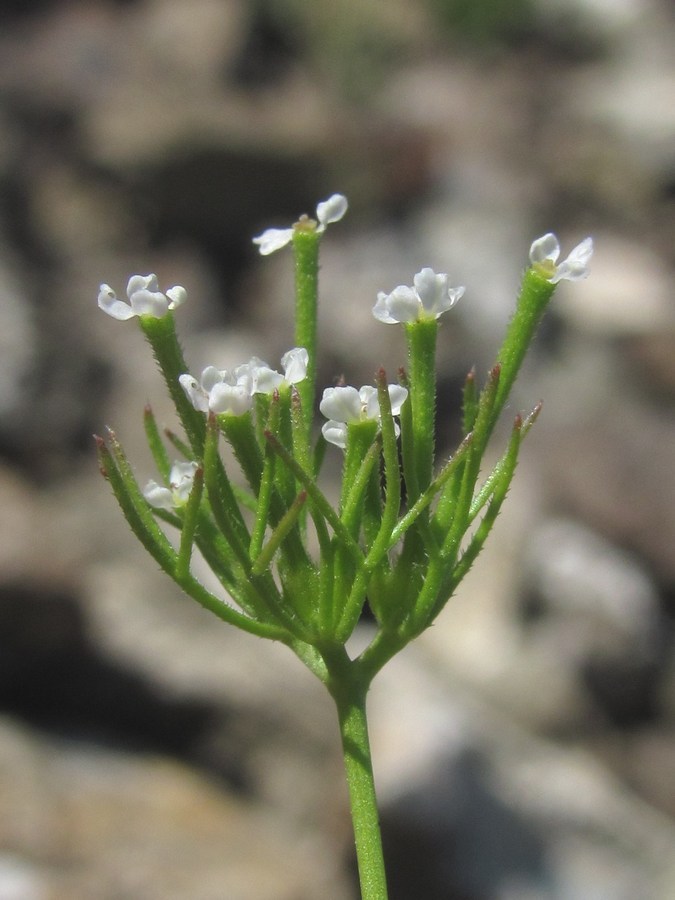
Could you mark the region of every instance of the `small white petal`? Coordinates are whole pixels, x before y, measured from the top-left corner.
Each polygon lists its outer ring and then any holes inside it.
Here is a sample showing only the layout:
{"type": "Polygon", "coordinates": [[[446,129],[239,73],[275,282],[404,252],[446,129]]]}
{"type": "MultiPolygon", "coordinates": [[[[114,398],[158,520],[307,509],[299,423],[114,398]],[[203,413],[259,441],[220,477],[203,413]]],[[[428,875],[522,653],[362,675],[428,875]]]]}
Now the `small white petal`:
{"type": "Polygon", "coordinates": [[[229,383],[235,384],[242,389],[252,398],[253,394],[254,378],[254,374],[255,370],[249,366],[236,367],[237,368],[231,377],[229,383]]]}
{"type": "Polygon", "coordinates": [[[148,290],[154,292],[158,291],[159,287],[157,277],[155,274],[150,274],[145,276],[139,275],[132,275],[129,280],[127,286],[127,295],[130,300],[133,294],[140,290],[148,290]]]}
{"type": "Polygon", "coordinates": [[[194,478],[195,473],[198,467],[197,463],[193,461],[175,461],[170,471],[169,480],[172,492],[174,508],[184,506],[187,502],[193,486],[194,478]]]}
{"type": "Polygon", "coordinates": [[[263,369],[270,368],[266,361],[254,356],[247,362],[236,367],[233,371],[234,379],[234,383],[242,383],[249,379],[254,380],[258,369],[263,369]]]}
{"type": "Polygon", "coordinates": [[[453,308],[465,293],[465,286],[459,286],[455,288],[449,288],[439,307],[436,317],[437,318],[443,313],[453,308]]]}
{"type": "Polygon", "coordinates": [[[252,396],[250,390],[245,386],[237,384],[233,385],[222,382],[214,386],[209,394],[209,409],[218,414],[228,413],[235,415],[241,415],[250,410],[252,403],[252,396]]]}
{"type": "Polygon", "coordinates": [[[248,362],[235,368],[234,373],[236,383],[247,387],[252,394],[258,393],[271,394],[283,381],[283,376],[274,370],[264,361],[257,357],[251,357],[248,362]]]}
{"type": "Polygon", "coordinates": [[[326,388],[323,393],[322,399],[320,403],[320,411],[326,418],[336,420],[343,423],[360,420],[362,403],[359,393],[353,386],[339,386],[332,388],[326,388]]]}
{"type": "Polygon", "coordinates": [[[571,263],[587,265],[590,261],[594,250],[593,239],[589,236],[580,242],[569,254],[566,261],[571,263]]]}
{"type": "Polygon", "coordinates": [[[187,299],[187,292],[185,288],[179,285],[177,285],[166,290],[166,295],[170,302],[169,303],[168,308],[172,310],[183,304],[187,299]]]}
{"type": "Polygon", "coordinates": [[[174,507],[174,501],[172,491],[151,479],[143,490],[143,495],[146,500],[151,506],[169,511],[173,511],[174,507]]]}
{"type": "Polygon", "coordinates": [[[198,464],[194,461],[174,461],[169,474],[169,482],[174,489],[183,483],[187,482],[192,483],[198,464]]]}
{"type": "MultiPolygon", "coordinates": [[[[359,393],[362,401],[366,417],[370,419],[378,419],[381,413],[379,403],[377,388],[370,385],[366,385],[361,388],[359,393]]],[[[408,392],[406,388],[397,384],[389,384],[388,389],[393,417],[399,415],[402,406],[408,396],[408,392]]]]}
{"type": "Polygon", "coordinates": [[[200,386],[207,395],[215,385],[227,380],[229,377],[227,370],[219,370],[213,366],[207,366],[202,372],[200,378],[200,386]]]}
{"type": "Polygon", "coordinates": [[[288,384],[293,385],[300,383],[306,378],[309,356],[308,352],[305,348],[297,347],[286,352],[281,358],[281,362],[285,375],[285,380],[288,384]]]}
{"type": "Polygon", "coordinates": [[[264,256],[268,255],[286,246],[292,239],[294,233],[293,228],[282,229],[270,228],[257,237],[253,238],[253,242],[258,245],[260,254],[264,256]]]}
{"type": "Polygon", "coordinates": [[[253,373],[251,388],[253,393],[267,394],[271,394],[284,383],[284,377],[276,371],[265,365],[261,365],[256,367],[253,373]]]}
{"type": "Polygon", "coordinates": [[[384,292],[380,291],[377,296],[377,300],[372,310],[373,316],[378,320],[387,324],[398,324],[398,320],[391,317],[389,309],[389,295],[384,292]]]}
{"type": "Polygon", "coordinates": [[[575,281],[585,279],[591,273],[588,266],[593,252],[593,242],[591,237],[587,237],[571,251],[567,258],[557,267],[554,277],[550,279],[553,284],[557,283],[561,280],[575,281]]]}
{"type": "Polygon", "coordinates": [[[323,424],[322,429],[322,433],[326,441],[344,450],[346,448],[347,434],[348,429],[346,423],[330,420],[323,424]]]}
{"type": "Polygon", "coordinates": [[[421,302],[426,316],[433,316],[438,319],[441,314],[451,309],[463,295],[465,290],[463,286],[452,288],[448,286],[449,277],[446,273],[436,274],[431,268],[425,267],[414,276],[414,286],[421,302]]]}
{"type": "Polygon", "coordinates": [[[336,193],[326,200],[319,203],[316,208],[316,213],[319,224],[317,231],[323,232],[327,225],[341,220],[348,208],[348,202],[346,197],[342,194],[336,193]]]}
{"type": "Polygon", "coordinates": [[[132,309],[136,315],[147,315],[157,318],[162,318],[166,313],[169,307],[167,299],[165,295],[158,291],[152,291],[145,289],[141,289],[136,291],[130,295],[130,301],[132,309]]]}
{"type": "Polygon", "coordinates": [[[392,384],[388,386],[388,388],[393,416],[399,415],[403,404],[406,400],[408,396],[408,390],[403,386],[396,384],[392,384]]]}
{"type": "Polygon", "coordinates": [[[359,391],[359,396],[362,406],[362,417],[373,420],[378,419],[380,415],[380,411],[377,390],[373,385],[363,385],[359,391]]]}
{"type": "Polygon", "coordinates": [[[372,311],[375,318],[387,324],[396,324],[417,321],[421,305],[419,298],[415,290],[409,286],[399,285],[389,295],[379,291],[377,301],[372,311]]]}
{"type": "Polygon", "coordinates": [[[435,313],[441,298],[447,293],[448,283],[448,274],[436,274],[432,268],[425,267],[413,277],[413,281],[414,287],[424,308],[427,313],[435,313]]]}
{"type": "Polygon", "coordinates": [[[560,246],[557,237],[552,233],[547,233],[532,243],[529,254],[530,262],[534,265],[550,262],[555,264],[560,254],[560,246]]]}
{"type": "Polygon", "coordinates": [[[179,382],[194,409],[200,412],[208,412],[208,395],[194,377],[187,373],[179,376],[179,382]]]}
{"type": "Polygon", "coordinates": [[[106,284],[101,284],[98,296],[98,307],[115,319],[122,321],[127,320],[135,316],[136,314],[130,305],[118,299],[112,288],[106,284]]]}

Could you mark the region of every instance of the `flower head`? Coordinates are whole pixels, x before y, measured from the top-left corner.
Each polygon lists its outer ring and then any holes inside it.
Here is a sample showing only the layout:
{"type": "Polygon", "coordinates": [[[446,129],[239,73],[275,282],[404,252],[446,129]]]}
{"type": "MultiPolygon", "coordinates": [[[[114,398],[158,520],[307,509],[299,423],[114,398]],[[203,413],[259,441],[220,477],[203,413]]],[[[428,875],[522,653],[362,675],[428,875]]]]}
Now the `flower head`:
{"type": "Polygon", "coordinates": [[[155,508],[159,508],[171,511],[181,508],[187,503],[192,487],[195,473],[199,465],[193,461],[175,461],[170,471],[169,478],[169,487],[161,485],[153,480],[149,480],[143,491],[143,495],[148,503],[155,508]]]}
{"type": "Polygon", "coordinates": [[[557,237],[552,233],[547,233],[533,242],[530,249],[530,261],[535,271],[552,284],[556,284],[562,280],[576,281],[588,277],[590,271],[588,265],[593,252],[593,241],[591,237],[587,237],[575,247],[564,261],[556,265],[560,252],[560,246],[557,237]]]}
{"type": "Polygon", "coordinates": [[[252,379],[247,367],[240,367],[232,372],[209,366],[203,370],[199,382],[188,373],[179,376],[179,381],[188,399],[196,410],[202,412],[227,413],[240,416],[252,407],[252,379]]]}
{"type": "MultiPolygon", "coordinates": [[[[365,385],[358,390],[350,385],[324,389],[319,411],[329,420],[322,426],[322,433],[327,441],[345,450],[349,423],[371,420],[379,422],[381,418],[377,389],[371,385],[365,385]]],[[[399,415],[403,404],[408,396],[408,389],[393,383],[388,388],[393,416],[399,415]]],[[[395,425],[396,434],[400,433],[398,427],[395,425]]]]}
{"type": "Polygon", "coordinates": [[[150,316],[156,318],[162,318],[166,313],[182,304],[187,299],[187,291],[181,286],[175,286],[162,293],[159,289],[157,278],[153,273],[146,276],[134,275],[128,280],[127,291],[128,302],[118,299],[113,289],[107,284],[101,284],[98,296],[98,306],[109,315],[118,320],[126,320],[136,316],[150,316]]]}
{"type": "Polygon", "coordinates": [[[251,408],[254,394],[270,394],[283,385],[291,386],[305,380],[309,356],[306,348],[293,348],[285,353],[281,359],[284,374],[275,371],[264,361],[255,357],[231,370],[220,370],[212,366],[204,368],[199,381],[188,373],[181,375],[179,381],[187,397],[196,410],[201,412],[228,413],[240,416],[251,408]]]}
{"type": "Polygon", "coordinates": [[[254,238],[253,242],[258,245],[261,255],[268,255],[285,246],[292,241],[294,232],[299,225],[305,228],[312,225],[317,234],[323,233],[326,229],[327,225],[339,221],[347,211],[348,202],[345,196],[341,194],[334,194],[326,200],[319,203],[316,208],[316,215],[318,223],[312,221],[306,216],[301,217],[300,221],[290,228],[283,229],[271,228],[254,238]]]}
{"type": "Polygon", "coordinates": [[[448,274],[436,274],[431,268],[425,267],[413,277],[413,287],[401,285],[395,288],[391,293],[379,292],[377,301],[373,309],[373,314],[376,319],[388,324],[413,322],[422,319],[437,319],[445,312],[453,307],[463,295],[465,290],[463,286],[453,288],[448,286],[448,274]]]}
{"type": "Polygon", "coordinates": [[[309,355],[306,349],[297,347],[288,351],[282,356],[281,363],[284,371],[283,375],[272,369],[263,361],[253,358],[248,364],[252,380],[252,393],[269,394],[283,385],[291,386],[299,383],[306,378],[309,355]]]}

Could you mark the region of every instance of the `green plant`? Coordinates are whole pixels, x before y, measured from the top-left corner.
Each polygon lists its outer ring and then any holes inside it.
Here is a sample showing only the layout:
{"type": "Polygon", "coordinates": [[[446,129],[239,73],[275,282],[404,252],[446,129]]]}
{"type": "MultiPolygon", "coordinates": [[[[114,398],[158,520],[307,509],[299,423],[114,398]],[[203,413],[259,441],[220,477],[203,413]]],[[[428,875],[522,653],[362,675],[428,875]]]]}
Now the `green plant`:
{"type": "Polygon", "coordinates": [[[151,410],[144,411],[147,440],[161,478],[141,489],[116,435],[96,439],[100,465],[133,532],[161,568],[190,596],[224,621],[257,636],[285,643],[324,684],[336,704],[348,783],[363,900],[384,900],[386,884],[367,724],[366,697],[373,678],[388,660],[431,625],[479,554],[499,512],[515,472],[520,446],[540,408],[514,418],[508,443],[496,465],[484,476],[481,471],[486,448],[547,304],[560,280],[585,278],[593,244],[588,237],[558,266],[558,240],[549,233],[533,243],[514,314],[493,367],[480,388],[473,372],[467,376],[463,398],[463,440],[450,459],[435,460],[436,373],[435,358],[438,318],[457,304],[465,289],[449,287],[448,276],[423,267],[411,285],[380,293],[372,311],[377,321],[403,328],[409,359],[394,385],[380,368],[373,384],[357,388],[341,385],[325,389],[318,407],[327,419],[316,441],[313,430],[316,391],[318,267],[320,241],[328,225],[341,219],[348,206],[343,195],[335,195],[317,206],[317,221],[304,216],[290,229],[270,229],[255,240],[264,256],[290,244],[296,261],[295,347],[282,357],[283,375],[255,357],[231,371],[207,367],[198,380],[188,372],[176,334],[173,311],[187,299],[182,286],[161,293],[155,275],[131,276],[126,303],[106,284],[100,286],[98,305],[116,320],[137,319],[157,359],[185,434],[167,438],[179,460],[172,462],[151,410]],[[342,489],[336,508],[320,488],[321,461],[330,443],[344,452],[342,489]],[[370,644],[354,657],[346,649],[367,600],[378,625],[370,644]],[[207,590],[193,574],[190,558],[196,546],[222,587],[222,596],[207,590]],[[222,439],[229,443],[247,486],[230,477],[218,450],[222,439]],[[161,526],[174,527],[180,537],[174,547],[161,526]]]}

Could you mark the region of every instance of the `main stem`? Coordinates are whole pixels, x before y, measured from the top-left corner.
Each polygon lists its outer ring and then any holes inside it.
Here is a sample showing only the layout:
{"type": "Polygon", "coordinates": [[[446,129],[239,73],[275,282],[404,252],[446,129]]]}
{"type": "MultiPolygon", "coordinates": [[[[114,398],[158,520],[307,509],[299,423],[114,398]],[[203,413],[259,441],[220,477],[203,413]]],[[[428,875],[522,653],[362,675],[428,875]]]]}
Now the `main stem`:
{"type": "Polygon", "coordinates": [[[362,900],[387,900],[387,887],[377,803],[374,782],[366,712],[366,700],[367,688],[353,682],[348,686],[343,682],[338,690],[333,694],[337,708],[354,833],[362,900]]]}

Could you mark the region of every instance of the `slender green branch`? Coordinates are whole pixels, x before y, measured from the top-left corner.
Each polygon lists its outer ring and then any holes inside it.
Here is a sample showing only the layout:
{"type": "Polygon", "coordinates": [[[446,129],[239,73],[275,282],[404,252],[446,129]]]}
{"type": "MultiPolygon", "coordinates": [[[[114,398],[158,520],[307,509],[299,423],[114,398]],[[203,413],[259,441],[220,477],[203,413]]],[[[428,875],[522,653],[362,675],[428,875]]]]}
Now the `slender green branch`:
{"type": "Polygon", "coordinates": [[[500,381],[493,409],[489,431],[491,432],[508,398],[525,356],[532,342],[546,308],[553,295],[556,286],[539,274],[533,267],[525,271],[515,313],[509,325],[502,345],[497,356],[497,361],[501,369],[500,381]]]}
{"type": "Polygon", "coordinates": [[[311,455],[310,445],[311,427],[314,412],[317,366],[317,325],[319,252],[320,234],[312,228],[296,227],[293,236],[293,246],[295,261],[295,336],[296,346],[305,348],[308,352],[308,362],[306,378],[296,386],[300,399],[300,404],[304,421],[304,441],[306,448],[302,456],[308,460],[311,455]]]}
{"type": "Polygon", "coordinates": [[[189,571],[193,545],[199,520],[199,512],[203,489],[203,469],[198,468],[194,474],[192,490],[184,510],[178,558],[176,562],[176,578],[183,578],[189,571]]]}
{"type": "Polygon", "coordinates": [[[269,432],[265,432],[265,436],[271,447],[284,463],[293,473],[306,490],[308,495],[345,546],[357,561],[362,561],[363,555],[357,543],[346,530],[344,525],[331,505],[314,480],[302,468],[289,452],[283,447],[275,436],[269,432]]]}
{"type": "Polygon", "coordinates": [[[202,454],[206,430],[204,416],[195,410],[185,394],[179,382],[179,376],[189,372],[176,333],[173,313],[168,313],[162,317],[140,316],[139,321],[141,328],[150,344],[165,381],[168,390],[192,447],[192,457],[201,458],[202,454]]]}
{"type": "Polygon", "coordinates": [[[168,483],[171,465],[169,458],[161,438],[157,424],[150,405],[146,404],[144,411],[144,425],[148,444],[159,473],[164,481],[168,483]]]}
{"type": "Polygon", "coordinates": [[[307,491],[302,491],[275,528],[267,543],[262,547],[258,557],[254,560],[251,571],[255,575],[262,575],[269,567],[275,554],[292,529],[296,525],[298,517],[307,499],[307,491]]]}
{"type": "Polygon", "coordinates": [[[412,442],[413,467],[417,484],[408,487],[409,498],[412,503],[429,485],[432,479],[434,452],[436,400],[436,381],[435,362],[438,325],[436,319],[421,319],[405,325],[408,344],[408,372],[413,435],[412,442]]]}

